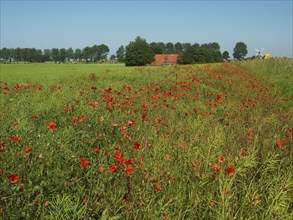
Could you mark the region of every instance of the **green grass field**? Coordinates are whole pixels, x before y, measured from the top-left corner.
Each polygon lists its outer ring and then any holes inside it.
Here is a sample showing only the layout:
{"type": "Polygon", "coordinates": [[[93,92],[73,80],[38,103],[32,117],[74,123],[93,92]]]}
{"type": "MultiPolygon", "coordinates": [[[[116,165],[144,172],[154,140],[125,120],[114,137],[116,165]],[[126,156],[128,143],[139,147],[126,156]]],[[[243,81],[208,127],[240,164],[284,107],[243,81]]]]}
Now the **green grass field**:
{"type": "Polygon", "coordinates": [[[162,67],[125,67],[121,65],[67,64],[1,64],[0,163],[0,217],[4,219],[188,219],[293,219],[292,210],[293,165],[292,148],[293,144],[292,79],[292,59],[272,59],[234,63],[162,67]]]}

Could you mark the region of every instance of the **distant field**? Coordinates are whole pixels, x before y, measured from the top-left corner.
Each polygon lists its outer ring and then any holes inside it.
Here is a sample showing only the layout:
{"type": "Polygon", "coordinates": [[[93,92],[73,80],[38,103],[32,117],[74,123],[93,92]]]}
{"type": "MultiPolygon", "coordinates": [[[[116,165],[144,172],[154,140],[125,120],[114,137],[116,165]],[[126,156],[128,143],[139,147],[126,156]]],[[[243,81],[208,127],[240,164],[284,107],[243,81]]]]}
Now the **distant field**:
{"type": "Polygon", "coordinates": [[[268,82],[272,83],[275,85],[274,86],[282,88],[282,90],[281,94],[283,94],[289,97],[293,95],[293,59],[291,58],[273,58],[275,59],[267,60],[257,60],[241,62],[240,65],[246,68],[250,71],[254,72],[257,76],[261,77],[268,82]]]}
{"type": "Polygon", "coordinates": [[[272,59],[231,63],[162,67],[126,67],[119,65],[73,64],[1,64],[0,101],[0,219],[189,219],[293,219],[293,122],[292,59],[272,59]]]}
{"type": "Polygon", "coordinates": [[[40,63],[42,64],[0,64],[1,76],[1,80],[6,82],[15,83],[19,83],[27,81],[34,83],[51,83],[59,80],[65,77],[74,77],[72,78],[78,77],[84,75],[100,73],[107,73],[110,69],[112,73],[113,72],[121,71],[119,70],[124,69],[127,71],[132,68],[126,69],[123,64],[74,64],[46,64],[40,63]]]}

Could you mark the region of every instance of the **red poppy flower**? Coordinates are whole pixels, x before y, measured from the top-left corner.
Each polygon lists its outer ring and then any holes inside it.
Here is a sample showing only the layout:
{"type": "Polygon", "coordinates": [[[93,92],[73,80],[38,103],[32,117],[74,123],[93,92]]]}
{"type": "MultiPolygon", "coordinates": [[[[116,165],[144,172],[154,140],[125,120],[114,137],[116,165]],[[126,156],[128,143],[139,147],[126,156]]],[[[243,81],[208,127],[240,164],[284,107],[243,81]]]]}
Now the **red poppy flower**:
{"type": "Polygon", "coordinates": [[[160,185],[156,185],[155,189],[156,187],[156,190],[160,191],[162,189],[160,185]]]}
{"type": "Polygon", "coordinates": [[[17,126],[21,124],[17,122],[16,122],[14,122],[10,125],[13,126],[17,126]]]}
{"type": "Polygon", "coordinates": [[[49,202],[47,201],[46,202],[45,200],[44,205],[46,208],[49,204],[49,202]]]}
{"type": "Polygon", "coordinates": [[[222,168],[216,163],[214,163],[213,166],[218,172],[222,172],[222,168]]]}
{"type": "Polygon", "coordinates": [[[138,163],[142,163],[142,158],[140,157],[137,158],[138,163]]]}
{"type": "Polygon", "coordinates": [[[128,121],[128,126],[131,127],[133,123],[132,121],[128,121]]]}
{"type": "Polygon", "coordinates": [[[132,166],[128,166],[125,168],[125,172],[129,173],[127,174],[132,174],[133,173],[133,169],[132,166]]]}
{"type": "Polygon", "coordinates": [[[156,179],[150,180],[154,183],[160,182],[159,181],[159,179],[158,178],[156,179]]]}
{"type": "Polygon", "coordinates": [[[14,142],[20,142],[22,140],[18,137],[16,136],[12,136],[14,137],[12,138],[14,142]]]}
{"type": "Polygon", "coordinates": [[[143,114],[142,117],[143,122],[147,116],[145,115],[147,114],[143,114]]]}
{"type": "Polygon", "coordinates": [[[216,205],[216,202],[212,201],[211,203],[210,201],[210,206],[213,207],[216,205]]]}
{"type": "Polygon", "coordinates": [[[96,153],[100,152],[99,151],[99,148],[95,148],[94,151],[96,153]]]}
{"type": "Polygon", "coordinates": [[[160,118],[156,118],[153,120],[157,123],[163,122],[162,121],[162,119],[160,118]]]}
{"type": "Polygon", "coordinates": [[[166,159],[164,160],[169,160],[170,159],[170,155],[168,154],[166,154],[164,158],[166,159]]]}
{"type": "Polygon", "coordinates": [[[9,179],[14,183],[16,183],[17,182],[19,177],[17,175],[13,174],[9,175],[5,177],[9,179]]]}
{"type": "Polygon", "coordinates": [[[4,142],[0,142],[0,147],[4,147],[7,146],[7,143],[3,141],[4,142]]]}
{"type": "Polygon", "coordinates": [[[128,135],[124,135],[125,139],[129,141],[130,139],[131,141],[131,137],[128,135]]]}
{"type": "Polygon", "coordinates": [[[130,159],[126,161],[125,164],[125,165],[129,165],[132,164],[132,159],[130,159]]]}
{"type": "Polygon", "coordinates": [[[196,167],[195,168],[199,165],[195,162],[190,163],[192,164],[192,167],[196,167]]]}
{"type": "Polygon", "coordinates": [[[29,153],[31,150],[30,146],[29,148],[28,146],[25,150],[26,153],[29,153]]]}
{"type": "Polygon", "coordinates": [[[48,124],[50,130],[53,131],[55,129],[56,125],[55,123],[51,122],[48,124]]]}
{"type": "Polygon", "coordinates": [[[87,120],[86,119],[84,115],[81,115],[78,119],[80,122],[83,121],[87,120]]]}
{"type": "Polygon", "coordinates": [[[229,167],[226,172],[228,174],[226,175],[231,175],[234,171],[235,170],[231,167],[229,167]]]}
{"type": "Polygon", "coordinates": [[[33,115],[32,117],[33,119],[37,119],[39,117],[37,115],[33,115]]]}
{"type": "Polygon", "coordinates": [[[228,163],[228,168],[233,168],[234,166],[234,164],[230,163],[228,163]]]}
{"type": "Polygon", "coordinates": [[[124,162],[124,160],[120,153],[116,152],[114,154],[115,159],[116,157],[117,162],[122,163],[124,162]]]}
{"type": "Polygon", "coordinates": [[[110,172],[117,172],[117,166],[113,163],[112,163],[110,168],[110,172]]]}
{"type": "Polygon", "coordinates": [[[282,141],[280,141],[280,140],[276,142],[276,147],[280,149],[281,149],[282,141]]]}
{"type": "Polygon", "coordinates": [[[88,162],[85,158],[81,158],[81,160],[80,160],[82,164],[81,167],[82,165],[82,169],[84,169],[88,166],[88,162]]]}
{"type": "Polygon", "coordinates": [[[247,133],[249,137],[250,136],[253,134],[253,133],[251,129],[249,129],[247,133]]]}
{"type": "Polygon", "coordinates": [[[138,143],[134,143],[134,150],[139,150],[140,144],[138,143]]]}
{"type": "Polygon", "coordinates": [[[220,156],[218,159],[219,164],[220,163],[224,162],[225,159],[224,156],[220,156]]]}

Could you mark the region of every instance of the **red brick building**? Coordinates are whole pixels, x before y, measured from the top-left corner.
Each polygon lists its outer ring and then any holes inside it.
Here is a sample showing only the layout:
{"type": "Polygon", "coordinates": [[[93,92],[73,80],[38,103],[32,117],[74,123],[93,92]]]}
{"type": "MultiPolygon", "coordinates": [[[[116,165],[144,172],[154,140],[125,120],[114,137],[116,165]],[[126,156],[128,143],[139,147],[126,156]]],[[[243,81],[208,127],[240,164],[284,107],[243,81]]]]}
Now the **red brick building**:
{"type": "Polygon", "coordinates": [[[153,66],[163,66],[176,65],[178,60],[178,54],[156,54],[155,57],[155,61],[150,64],[153,66]]]}

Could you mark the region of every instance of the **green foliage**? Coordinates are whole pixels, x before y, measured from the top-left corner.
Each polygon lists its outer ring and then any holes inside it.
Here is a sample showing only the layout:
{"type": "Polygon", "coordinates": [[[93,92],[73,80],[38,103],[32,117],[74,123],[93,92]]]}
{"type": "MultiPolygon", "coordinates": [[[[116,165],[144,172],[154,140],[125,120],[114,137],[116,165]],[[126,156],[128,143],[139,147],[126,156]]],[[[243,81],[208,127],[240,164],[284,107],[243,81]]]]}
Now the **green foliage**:
{"type": "Polygon", "coordinates": [[[123,45],[121,45],[118,49],[116,53],[116,55],[118,62],[124,62],[125,56],[125,49],[123,45]]]}
{"type": "Polygon", "coordinates": [[[179,54],[178,62],[181,64],[190,64],[203,63],[207,63],[222,62],[222,56],[220,51],[220,47],[218,43],[208,43],[210,44],[206,44],[198,45],[200,44],[195,44],[189,47],[185,50],[179,54]]]}
{"type": "Polygon", "coordinates": [[[223,59],[229,59],[230,57],[229,52],[228,51],[224,51],[222,54],[223,59]]]}
{"type": "Polygon", "coordinates": [[[164,54],[166,52],[165,45],[163,42],[157,42],[159,43],[153,42],[149,44],[150,47],[153,54],[164,54]]]}
{"type": "Polygon", "coordinates": [[[56,195],[55,197],[51,199],[50,204],[48,207],[48,210],[46,214],[46,219],[54,220],[65,219],[81,219],[85,216],[86,208],[83,203],[84,202],[80,201],[78,197],[76,198],[72,195],[67,196],[63,194],[62,198],[61,195],[56,195]]]}
{"type": "Polygon", "coordinates": [[[107,59],[108,54],[110,50],[106,44],[100,44],[102,45],[87,46],[82,49],[76,48],[75,53],[71,47],[67,49],[63,48],[59,49],[59,48],[46,49],[42,50],[33,48],[4,48],[0,49],[0,59],[5,61],[9,63],[14,62],[44,62],[48,61],[61,62],[70,61],[68,60],[74,59],[78,61],[83,60],[88,62],[89,61],[93,62],[102,60],[107,59]]]}
{"type": "Polygon", "coordinates": [[[152,52],[150,47],[146,41],[146,40],[139,37],[137,37],[134,42],[130,42],[129,45],[126,46],[125,61],[125,65],[128,66],[144,66],[151,63],[154,59],[154,55],[152,52]]]}
{"type": "Polygon", "coordinates": [[[233,50],[233,55],[234,59],[239,60],[243,60],[244,58],[247,54],[248,53],[247,46],[245,43],[241,42],[237,42],[233,50]]]}

